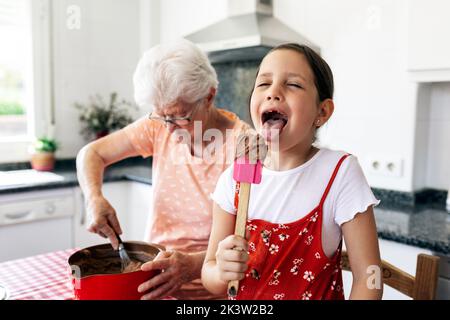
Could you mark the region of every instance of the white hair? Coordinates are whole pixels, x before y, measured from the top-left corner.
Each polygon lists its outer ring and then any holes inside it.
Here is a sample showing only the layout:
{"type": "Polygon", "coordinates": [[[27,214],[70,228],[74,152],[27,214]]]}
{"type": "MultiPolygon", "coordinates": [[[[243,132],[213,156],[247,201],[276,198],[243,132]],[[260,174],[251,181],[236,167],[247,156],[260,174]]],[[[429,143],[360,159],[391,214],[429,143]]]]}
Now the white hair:
{"type": "Polygon", "coordinates": [[[138,64],[133,77],[134,89],[134,97],[137,105],[146,110],[152,111],[154,106],[162,107],[169,106],[180,100],[187,103],[194,103],[206,97],[209,93],[211,88],[217,89],[218,85],[217,74],[208,59],[205,53],[190,41],[184,39],[180,39],[172,43],[160,44],[155,46],[144,53],[138,64]]]}

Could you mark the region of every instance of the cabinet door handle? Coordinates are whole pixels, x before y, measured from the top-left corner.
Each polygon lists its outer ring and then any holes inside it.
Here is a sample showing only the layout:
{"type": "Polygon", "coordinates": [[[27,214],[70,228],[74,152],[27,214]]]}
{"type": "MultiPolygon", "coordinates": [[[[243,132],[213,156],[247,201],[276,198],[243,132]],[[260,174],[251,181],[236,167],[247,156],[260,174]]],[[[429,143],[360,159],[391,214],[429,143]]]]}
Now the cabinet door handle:
{"type": "Polygon", "coordinates": [[[9,220],[18,220],[26,218],[27,216],[31,214],[32,211],[23,211],[25,212],[21,212],[10,214],[5,214],[5,218],[7,218],[9,220]]]}

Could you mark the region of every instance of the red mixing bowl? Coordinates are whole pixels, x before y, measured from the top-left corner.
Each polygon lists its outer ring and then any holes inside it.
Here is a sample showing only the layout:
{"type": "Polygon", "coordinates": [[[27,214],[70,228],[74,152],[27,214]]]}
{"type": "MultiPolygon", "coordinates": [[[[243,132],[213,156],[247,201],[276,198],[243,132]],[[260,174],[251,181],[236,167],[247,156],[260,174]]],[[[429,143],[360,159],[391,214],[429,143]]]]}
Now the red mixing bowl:
{"type": "MultiPolygon", "coordinates": [[[[114,250],[110,244],[103,244],[82,249],[76,252],[69,257],[68,262],[72,271],[72,282],[74,290],[74,295],[76,300],[138,300],[146,293],[139,293],[137,289],[139,285],[156,275],[159,271],[154,270],[146,272],[141,270],[125,273],[120,273],[120,259],[117,251],[114,250]],[[102,263],[105,261],[114,261],[106,265],[106,272],[91,274],[94,263],[102,263]]],[[[141,242],[124,242],[124,246],[129,254],[131,259],[136,258],[144,262],[151,261],[160,252],[165,249],[158,245],[141,242]]]]}

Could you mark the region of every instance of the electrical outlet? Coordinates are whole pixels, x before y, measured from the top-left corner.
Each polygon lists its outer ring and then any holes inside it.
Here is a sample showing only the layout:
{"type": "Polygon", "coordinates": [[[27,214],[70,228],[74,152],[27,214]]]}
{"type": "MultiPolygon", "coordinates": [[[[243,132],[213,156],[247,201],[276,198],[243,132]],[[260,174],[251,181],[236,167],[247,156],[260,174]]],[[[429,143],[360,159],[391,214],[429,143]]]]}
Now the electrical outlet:
{"type": "Polygon", "coordinates": [[[395,159],[390,159],[385,161],[384,163],[383,170],[386,175],[394,177],[401,177],[403,174],[403,160],[399,158],[397,159],[393,158],[395,159]]]}
{"type": "Polygon", "coordinates": [[[368,163],[369,173],[375,175],[393,177],[401,177],[403,174],[403,161],[400,157],[380,156],[376,156],[368,158],[368,163]]]}

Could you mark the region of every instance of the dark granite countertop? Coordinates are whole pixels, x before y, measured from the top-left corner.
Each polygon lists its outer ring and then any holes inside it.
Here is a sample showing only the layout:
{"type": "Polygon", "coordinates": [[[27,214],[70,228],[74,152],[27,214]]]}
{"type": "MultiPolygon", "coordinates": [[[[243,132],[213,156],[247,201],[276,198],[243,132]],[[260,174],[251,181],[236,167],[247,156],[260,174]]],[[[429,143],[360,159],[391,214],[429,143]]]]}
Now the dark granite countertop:
{"type": "MultiPolygon", "coordinates": [[[[127,181],[134,181],[142,183],[151,184],[152,180],[151,160],[131,159],[107,167],[104,174],[104,182],[127,181]]],[[[58,163],[52,173],[62,176],[64,180],[55,182],[37,183],[33,183],[21,185],[16,185],[8,187],[0,187],[0,195],[32,191],[45,190],[57,188],[71,187],[78,186],[78,182],[76,174],[76,167],[74,161],[67,161],[58,163]]],[[[9,167],[7,168],[0,166],[0,171],[13,170],[29,169],[26,165],[24,166],[9,167]]]]}
{"type": "MultiPolygon", "coordinates": [[[[391,196],[387,199],[383,199],[383,192],[375,190],[376,197],[382,200],[381,205],[374,208],[379,238],[427,249],[439,254],[450,255],[450,216],[445,209],[445,205],[432,203],[411,206],[404,203],[390,202],[391,196]]],[[[151,160],[136,159],[122,161],[107,168],[104,175],[104,182],[123,181],[134,181],[148,184],[152,184],[151,160]]],[[[15,193],[67,187],[73,187],[78,185],[74,160],[58,164],[53,172],[64,177],[64,181],[39,184],[24,185],[0,188],[0,196],[15,193]]],[[[0,171],[7,170],[30,169],[26,167],[6,167],[0,165],[0,171]]]]}
{"type": "Polygon", "coordinates": [[[380,238],[418,247],[425,248],[439,254],[450,255],[450,214],[446,211],[444,206],[440,205],[436,206],[430,204],[426,205],[420,205],[407,209],[389,208],[389,206],[383,206],[375,207],[374,211],[377,226],[378,234],[380,238]]]}

